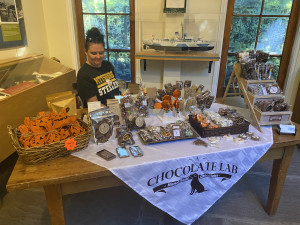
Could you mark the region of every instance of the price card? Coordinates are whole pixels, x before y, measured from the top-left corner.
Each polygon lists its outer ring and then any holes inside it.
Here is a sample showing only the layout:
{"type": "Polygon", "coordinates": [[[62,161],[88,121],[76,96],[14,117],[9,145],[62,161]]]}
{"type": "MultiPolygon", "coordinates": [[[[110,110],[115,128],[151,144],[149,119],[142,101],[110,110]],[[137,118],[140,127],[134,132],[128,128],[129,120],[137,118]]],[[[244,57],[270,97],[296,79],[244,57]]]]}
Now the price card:
{"type": "Polygon", "coordinates": [[[180,130],[179,129],[177,130],[173,130],[173,136],[176,137],[180,137],[181,135],[180,134],[180,130]]]}
{"type": "Polygon", "coordinates": [[[97,101],[93,102],[87,102],[88,108],[88,113],[92,112],[93,111],[97,110],[101,108],[101,102],[100,101],[97,101]]]}
{"type": "Polygon", "coordinates": [[[278,125],[279,133],[282,134],[296,134],[296,130],[295,125],[278,125]]]}

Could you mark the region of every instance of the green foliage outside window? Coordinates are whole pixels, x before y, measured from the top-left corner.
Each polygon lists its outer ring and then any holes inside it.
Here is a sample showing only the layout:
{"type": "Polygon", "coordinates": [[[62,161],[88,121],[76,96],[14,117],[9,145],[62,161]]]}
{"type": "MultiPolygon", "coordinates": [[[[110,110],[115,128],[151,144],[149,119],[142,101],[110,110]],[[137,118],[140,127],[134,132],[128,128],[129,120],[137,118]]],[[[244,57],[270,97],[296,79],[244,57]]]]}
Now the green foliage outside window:
{"type": "Polygon", "coordinates": [[[266,18],[262,18],[259,36],[257,44],[257,50],[262,50],[271,54],[282,54],[285,37],[289,18],[283,17],[285,18],[276,18],[264,17],[266,18]]]}
{"type": "MultiPolygon", "coordinates": [[[[281,55],[283,50],[284,43],[288,24],[289,17],[276,17],[276,15],[283,16],[289,16],[291,11],[293,0],[265,0],[262,15],[272,15],[272,17],[262,17],[257,42],[256,50],[262,50],[271,54],[281,55]]],[[[229,52],[234,53],[242,51],[253,50],[255,49],[256,36],[259,22],[259,15],[261,11],[262,0],[235,0],[234,12],[230,37],[229,52]],[[252,15],[247,17],[246,15],[252,15]],[[243,15],[245,16],[238,16],[243,15]]],[[[236,60],[235,56],[229,55],[227,61],[225,80],[224,86],[226,87],[230,76],[232,72],[232,67],[236,60]]],[[[272,77],[276,80],[278,75],[281,57],[275,56],[277,57],[270,57],[268,62],[273,62],[274,66],[272,77]]]]}
{"type": "Polygon", "coordinates": [[[112,49],[123,49],[130,50],[130,23],[129,16],[117,15],[113,15],[115,16],[108,16],[108,28],[109,44],[109,48],[112,49]]]}
{"type": "Polygon", "coordinates": [[[246,51],[252,49],[254,49],[258,24],[258,18],[254,17],[233,17],[232,23],[232,27],[230,37],[229,52],[233,52],[246,51]]]}
{"type": "Polygon", "coordinates": [[[129,2],[129,0],[106,0],[107,9],[107,13],[130,13],[129,2]]]}
{"type": "Polygon", "coordinates": [[[234,14],[252,15],[256,15],[260,13],[261,9],[262,0],[235,0],[234,10],[234,14]]]}
{"type": "Polygon", "coordinates": [[[109,60],[114,66],[117,79],[122,79],[129,82],[131,81],[131,76],[130,45],[130,15],[129,0],[87,0],[82,0],[82,5],[84,26],[84,30],[85,34],[89,29],[93,27],[97,27],[105,37],[105,46],[106,52],[110,56],[105,58],[109,58],[109,60]],[[105,21],[105,11],[107,16],[107,21],[105,21]],[[106,1],[106,11],[105,8],[105,1],[106,1]],[[108,38],[107,40],[106,34],[108,34],[108,38]],[[120,52],[117,50],[123,50],[120,52]],[[123,52],[124,50],[127,52],[123,52]]]}
{"type": "Polygon", "coordinates": [[[104,5],[104,0],[82,0],[82,9],[83,13],[103,13],[105,12],[104,5]]]}
{"type": "Polygon", "coordinates": [[[265,0],[264,4],[264,8],[263,13],[265,15],[290,15],[292,4],[293,1],[291,0],[265,0]]]}

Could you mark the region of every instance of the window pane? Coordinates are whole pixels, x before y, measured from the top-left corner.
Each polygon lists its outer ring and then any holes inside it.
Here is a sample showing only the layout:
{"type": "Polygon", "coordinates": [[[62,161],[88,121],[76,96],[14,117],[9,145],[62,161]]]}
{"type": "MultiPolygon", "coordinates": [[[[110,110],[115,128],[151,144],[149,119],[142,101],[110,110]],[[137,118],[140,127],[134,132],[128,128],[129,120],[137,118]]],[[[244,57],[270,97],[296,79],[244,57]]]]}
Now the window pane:
{"type": "Polygon", "coordinates": [[[107,13],[129,13],[130,11],[129,4],[129,0],[108,0],[106,1],[107,13]]]}
{"type": "Polygon", "coordinates": [[[83,13],[103,13],[105,12],[104,7],[104,0],[82,0],[82,9],[83,13]]]}
{"type": "Polygon", "coordinates": [[[107,18],[108,26],[109,48],[112,49],[124,49],[129,50],[130,48],[130,23],[129,16],[125,16],[116,15],[112,16],[108,16],[107,18]]]}
{"type": "Polygon", "coordinates": [[[271,75],[272,79],[273,79],[277,80],[279,68],[281,59],[281,57],[269,57],[269,58],[268,62],[272,62],[274,64],[274,68],[272,72],[272,77],[271,75]]]}
{"type": "Polygon", "coordinates": [[[110,52],[109,57],[110,55],[110,59],[109,61],[113,64],[115,72],[116,78],[122,80],[124,80],[128,82],[131,82],[131,66],[130,61],[131,63],[130,56],[130,52],[110,52]]]}
{"type": "Polygon", "coordinates": [[[259,36],[256,50],[263,50],[263,51],[275,54],[282,54],[283,47],[285,39],[288,22],[289,18],[282,17],[280,18],[262,18],[259,36]]]}
{"type": "MultiPolygon", "coordinates": [[[[86,32],[93,27],[97,27],[104,36],[104,40],[106,40],[106,36],[105,21],[105,16],[103,15],[83,15],[84,27],[84,31],[86,36],[86,32]]],[[[107,45],[107,43],[106,42],[105,45],[105,49],[107,45]]]]}
{"type": "Polygon", "coordinates": [[[293,0],[275,0],[277,1],[271,0],[265,0],[264,4],[264,8],[263,13],[265,15],[289,15],[291,10],[293,0]]]}
{"type": "Polygon", "coordinates": [[[259,15],[261,10],[262,0],[235,0],[234,10],[234,14],[253,15],[259,15]]]}
{"type": "Polygon", "coordinates": [[[234,16],[232,21],[232,25],[230,37],[229,52],[234,52],[245,51],[250,49],[254,49],[257,31],[258,23],[259,19],[256,17],[238,17],[234,16]]]}

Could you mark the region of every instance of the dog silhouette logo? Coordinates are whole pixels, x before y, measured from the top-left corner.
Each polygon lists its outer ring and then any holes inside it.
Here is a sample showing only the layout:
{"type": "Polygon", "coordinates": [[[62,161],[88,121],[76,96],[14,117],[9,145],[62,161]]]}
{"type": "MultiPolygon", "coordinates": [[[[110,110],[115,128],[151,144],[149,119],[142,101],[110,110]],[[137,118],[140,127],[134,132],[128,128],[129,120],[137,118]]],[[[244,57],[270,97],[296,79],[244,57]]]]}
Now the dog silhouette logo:
{"type": "Polygon", "coordinates": [[[195,193],[200,193],[206,191],[204,188],[204,186],[200,183],[199,179],[199,175],[196,173],[192,174],[188,177],[191,179],[192,179],[191,184],[191,190],[190,195],[193,195],[195,193]]]}

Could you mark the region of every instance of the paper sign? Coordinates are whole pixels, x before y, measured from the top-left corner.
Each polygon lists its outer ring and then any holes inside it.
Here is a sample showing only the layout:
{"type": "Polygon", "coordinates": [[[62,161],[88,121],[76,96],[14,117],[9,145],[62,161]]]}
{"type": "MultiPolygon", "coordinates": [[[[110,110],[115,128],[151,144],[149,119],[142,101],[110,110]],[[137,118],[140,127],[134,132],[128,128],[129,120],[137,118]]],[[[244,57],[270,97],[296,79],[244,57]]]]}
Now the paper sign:
{"type": "Polygon", "coordinates": [[[97,110],[101,108],[101,102],[99,101],[95,101],[97,102],[87,102],[88,108],[88,113],[92,112],[93,111],[97,110]]]}

